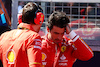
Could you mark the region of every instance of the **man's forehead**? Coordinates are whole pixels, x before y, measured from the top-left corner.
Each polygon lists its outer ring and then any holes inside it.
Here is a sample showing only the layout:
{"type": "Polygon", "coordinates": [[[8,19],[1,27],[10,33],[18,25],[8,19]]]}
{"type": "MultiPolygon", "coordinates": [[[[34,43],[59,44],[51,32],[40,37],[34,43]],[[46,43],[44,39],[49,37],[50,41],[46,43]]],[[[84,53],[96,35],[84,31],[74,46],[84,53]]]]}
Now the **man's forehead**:
{"type": "Polygon", "coordinates": [[[61,28],[56,26],[53,26],[52,31],[57,32],[61,32],[61,33],[65,31],[65,28],[61,28]]]}
{"type": "Polygon", "coordinates": [[[65,27],[63,28],[61,28],[57,26],[53,26],[53,29],[65,29],[65,27]]]}

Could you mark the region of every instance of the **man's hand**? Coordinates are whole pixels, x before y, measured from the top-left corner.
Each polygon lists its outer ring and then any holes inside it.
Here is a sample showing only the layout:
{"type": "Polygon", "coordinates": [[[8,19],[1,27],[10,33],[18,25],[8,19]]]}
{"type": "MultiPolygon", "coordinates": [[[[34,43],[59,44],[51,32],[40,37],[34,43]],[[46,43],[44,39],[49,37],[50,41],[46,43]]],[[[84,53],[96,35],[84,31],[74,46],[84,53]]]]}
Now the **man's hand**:
{"type": "Polygon", "coordinates": [[[71,31],[71,29],[68,24],[66,27],[66,34],[69,34],[71,31]]]}

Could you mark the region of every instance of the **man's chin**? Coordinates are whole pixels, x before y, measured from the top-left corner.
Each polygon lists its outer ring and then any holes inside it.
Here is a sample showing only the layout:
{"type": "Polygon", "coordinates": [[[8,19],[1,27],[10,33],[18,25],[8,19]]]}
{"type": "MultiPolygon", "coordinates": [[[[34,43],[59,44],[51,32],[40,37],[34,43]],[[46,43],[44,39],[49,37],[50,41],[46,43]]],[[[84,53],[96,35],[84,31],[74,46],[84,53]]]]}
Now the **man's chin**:
{"type": "Polygon", "coordinates": [[[61,41],[57,41],[54,43],[58,44],[62,42],[61,41]]]}

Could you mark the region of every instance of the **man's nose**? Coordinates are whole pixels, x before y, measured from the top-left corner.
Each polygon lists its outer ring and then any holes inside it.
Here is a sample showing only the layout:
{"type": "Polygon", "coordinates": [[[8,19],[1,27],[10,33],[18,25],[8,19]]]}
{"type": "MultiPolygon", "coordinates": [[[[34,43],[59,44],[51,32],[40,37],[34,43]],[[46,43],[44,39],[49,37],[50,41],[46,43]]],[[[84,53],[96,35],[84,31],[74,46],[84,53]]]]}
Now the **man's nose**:
{"type": "Polygon", "coordinates": [[[58,37],[59,40],[62,40],[62,37],[64,36],[60,35],[58,37]]]}

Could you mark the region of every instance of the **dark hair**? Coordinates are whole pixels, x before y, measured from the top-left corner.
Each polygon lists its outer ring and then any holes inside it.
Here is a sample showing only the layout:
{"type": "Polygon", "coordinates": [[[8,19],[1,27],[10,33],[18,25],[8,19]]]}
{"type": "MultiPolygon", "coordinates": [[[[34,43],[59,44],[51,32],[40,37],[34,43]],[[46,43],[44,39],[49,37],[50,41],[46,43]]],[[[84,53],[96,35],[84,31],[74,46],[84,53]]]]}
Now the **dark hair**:
{"type": "Polygon", "coordinates": [[[70,22],[68,17],[67,16],[65,12],[62,12],[56,11],[54,12],[49,16],[48,23],[47,25],[50,30],[54,27],[52,26],[56,26],[62,28],[66,27],[66,25],[70,22]]]}
{"type": "MultiPolygon", "coordinates": [[[[43,12],[42,8],[35,3],[31,2],[27,3],[23,8],[22,17],[22,22],[30,24],[30,23],[34,23],[35,25],[34,20],[34,19],[36,15],[35,13],[36,13],[38,9],[41,9],[43,12]]],[[[38,10],[38,12],[39,12],[39,11],[38,10]]]]}

